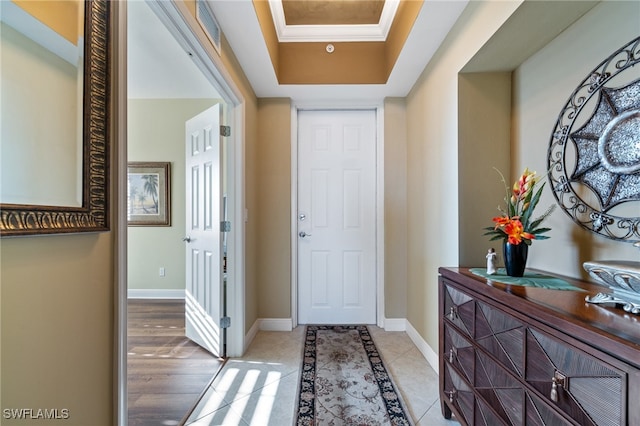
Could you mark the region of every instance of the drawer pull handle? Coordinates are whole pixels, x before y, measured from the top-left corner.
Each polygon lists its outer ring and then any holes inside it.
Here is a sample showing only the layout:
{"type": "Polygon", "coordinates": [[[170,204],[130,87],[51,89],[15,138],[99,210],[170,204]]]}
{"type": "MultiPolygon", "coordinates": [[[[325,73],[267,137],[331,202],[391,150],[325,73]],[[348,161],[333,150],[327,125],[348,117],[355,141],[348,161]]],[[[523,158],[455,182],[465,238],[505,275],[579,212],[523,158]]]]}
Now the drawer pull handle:
{"type": "Polygon", "coordinates": [[[555,402],[558,402],[557,385],[557,380],[554,376],[554,378],[552,378],[552,383],[550,395],[550,399],[555,402]]]}
{"type": "Polygon", "coordinates": [[[454,306],[453,305],[450,309],[450,316],[451,320],[455,320],[459,318],[458,317],[457,308],[454,306]]]}
{"type": "Polygon", "coordinates": [[[558,386],[562,387],[566,390],[568,390],[568,384],[567,377],[562,373],[556,370],[552,379],[552,383],[550,395],[550,399],[554,402],[558,402],[558,386]]]}
{"type": "Polygon", "coordinates": [[[456,395],[456,391],[455,389],[453,390],[445,392],[448,393],[449,397],[449,399],[448,397],[450,403],[453,403],[456,395]]]}

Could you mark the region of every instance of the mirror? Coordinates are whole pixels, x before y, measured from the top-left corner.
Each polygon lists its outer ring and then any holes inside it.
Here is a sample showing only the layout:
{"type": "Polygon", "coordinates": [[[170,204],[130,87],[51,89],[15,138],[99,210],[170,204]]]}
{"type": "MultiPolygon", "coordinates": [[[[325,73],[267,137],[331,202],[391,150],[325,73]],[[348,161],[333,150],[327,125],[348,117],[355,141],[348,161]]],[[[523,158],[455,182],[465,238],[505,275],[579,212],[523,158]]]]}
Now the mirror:
{"type": "Polygon", "coordinates": [[[109,45],[109,0],[81,1],[2,1],[2,85],[2,138],[0,142],[0,236],[108,231],[108,168],[109,45]],[[8,68],[18,62],[28,66],[22,72],[8,68]],[[21,72],[32,77],[20,82],[21,72]],[[6,17],[17,14],[18,23],[6,17]],[[37,96],[29,95],[26,90],[35,91],[37,96]],[[6,60],[8,54],[14,55],[11,62],[6,60]],[[23,32],[22,28],[32,28],[31,32],[23,32]],[[26,87],[24,81],[32,83],[26,87]]]}

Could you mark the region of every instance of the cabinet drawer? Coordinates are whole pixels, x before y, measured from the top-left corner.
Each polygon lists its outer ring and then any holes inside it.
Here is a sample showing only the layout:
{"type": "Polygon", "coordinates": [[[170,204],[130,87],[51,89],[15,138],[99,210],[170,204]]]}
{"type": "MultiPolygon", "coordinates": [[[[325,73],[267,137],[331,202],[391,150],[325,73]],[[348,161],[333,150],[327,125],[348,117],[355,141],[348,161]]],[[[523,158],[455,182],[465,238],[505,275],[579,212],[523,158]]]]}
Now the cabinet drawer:
{"type": "Polygon", "coordinates": [[[443,356],[447,359],[449,363],[465,377],[468,382],[473,383],[474,379],[475,355],[475,350],[471,343],[450,325],[445,322],[443,331],[444,337],[444,352],[443,356]]]}
{"type": "Polygon", "coordinates": [[[475,331],[474,335],[475,341],[500,361],[503,366],[521,378],[524,373],[524,358],[523,356],[525,344],[525,325],[521,322],[511,316],[484,303],[478,302],[476,307],[475,324],[475,331]]]}
{"type": "Polygon", "coordinates": [[[627,379],[626,374],[582,351],[535,329],[529,329],[527,333],[526,381],[544,397],[547,403],[555,406],[582,426],[610,426],[626,424],[626,397],[627,379]]]}
{"type": "Polygon", "coordinates": [[[443,306],[444,310],[443,316],[453,323],[467,335],[471,338],[473,337],[473,333],[475,316],[475,300],[468,295],[448,285],[444,285],[444,290],[443,294],[444,302],[443,306]]]}
{"type": "Polygon", "coordinates": [[[441,398],[445,398],[447,402],[460,418],[461,424],[474,425],[474,418],[475,396],[472,389],[461,376],[452,365],[445,362],[443,376],[441,379],[443,394],[441,392],[441,398]]]}

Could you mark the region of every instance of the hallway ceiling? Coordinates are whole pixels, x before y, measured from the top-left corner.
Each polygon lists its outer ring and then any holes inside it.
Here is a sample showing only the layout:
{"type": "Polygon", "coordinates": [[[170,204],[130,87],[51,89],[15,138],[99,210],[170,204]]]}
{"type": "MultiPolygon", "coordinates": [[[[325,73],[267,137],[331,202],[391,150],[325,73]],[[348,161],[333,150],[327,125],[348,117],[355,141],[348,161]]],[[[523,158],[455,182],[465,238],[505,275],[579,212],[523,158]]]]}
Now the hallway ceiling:
{"type": "MultiPolygon", "coordinates": [[[[258,97],[285,97],[306,101],[341,100],[380,100],[386,97],[405,97],[467,4],[468,0],[352,0],[277,0],[270,5],[266,0],[207,0],[224,34],[258,97]],[[404,25],[392,24],[394,17],[400,15],[405,21],[404,25]],[[272,44],[268,47],[265,34],[272,30],[272,44]],[[327,53],[327,44],[333,44],[335,52],[327,53]]],[[[142,1],[129,2],[128,35],[129,97],[134,98],[159,98],[216,97],[210,84],[149,7],[142,1]]]]}
{"type": "Polygon", "coordinates": [[[127,37],[128,97],[132,99],[219,98],[218,94],[210,83],[169,31],[156,15],[149,7],[145,1],[129,1],[127,5],[127,37]]]}
{"type": "Polygon", "coordinates": [[[258,97],[288,97],[299,100],[348,99],[377,99],[406,96],[421,73],[467,4],[469,0],[429,0],[422,2],[411,0],[377,0],[317,1],[309,0],[277,1],[270,8],[265,0],[253,0],[222,1],[208,0],[224,34],[258,97]],[[285,26],[296,35],[288,39],[277,32],[277,40],[268,44],[269,31],[276,33],[278,19],[273,23],[273,9],[282,9],[285,16],[285,26]],[[412,25],[403,24],[407,34],[396,34],[392,40],[394,29],[390,22],[385,23],[384,7],[392,9],[391,20],[405,10],[404,20],[411,19],[412,25]],[[353,34],[379,32],[384,25],[390,25],[389,36],[354,36],[353,41],[339,37],[341,31],[353,34]],[[334,53],[327,52],[327,44],[334,45],[334,53]]]}

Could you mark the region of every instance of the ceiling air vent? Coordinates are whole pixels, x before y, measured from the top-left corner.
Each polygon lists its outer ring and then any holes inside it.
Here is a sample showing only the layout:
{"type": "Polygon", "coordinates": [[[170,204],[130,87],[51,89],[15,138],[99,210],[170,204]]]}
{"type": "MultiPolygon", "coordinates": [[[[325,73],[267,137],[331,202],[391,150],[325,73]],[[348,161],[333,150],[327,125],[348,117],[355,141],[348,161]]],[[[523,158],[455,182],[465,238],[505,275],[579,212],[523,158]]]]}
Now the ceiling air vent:
{"type": "Polygon", "coordinates": [[[220,55],[221,31],[216,19],[207,0],[197,0],[196,11],[196,16],[197,20],[201,26],[218,53],[220,55]]]}

